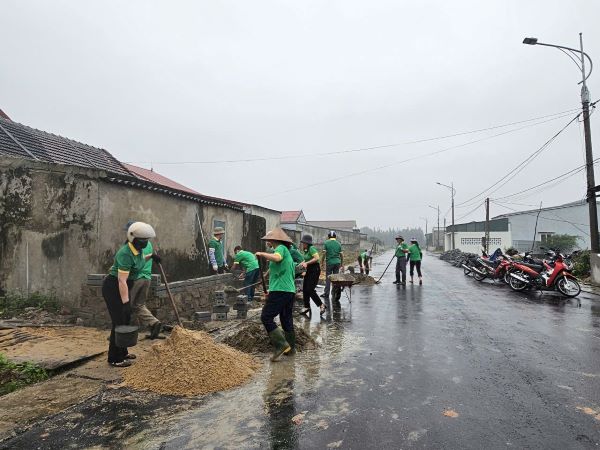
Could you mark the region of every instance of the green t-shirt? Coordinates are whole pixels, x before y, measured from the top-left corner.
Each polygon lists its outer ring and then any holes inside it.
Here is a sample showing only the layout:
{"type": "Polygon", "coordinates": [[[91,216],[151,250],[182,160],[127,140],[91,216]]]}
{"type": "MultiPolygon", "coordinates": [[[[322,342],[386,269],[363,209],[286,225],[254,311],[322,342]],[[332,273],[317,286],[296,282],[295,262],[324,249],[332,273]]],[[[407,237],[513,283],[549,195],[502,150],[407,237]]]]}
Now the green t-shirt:
{"type": "Polygon", "coordinates": [[[297,248],[293,243],[289,251],[294,262],[294,263],[298,264],[304,261],[304,257],[303,255],[297,248]]]}
{"type": "Polygon", "coordinates": [[[408,254],[402,251],[404,250],[408,250],[409,248],[408,243],[407,245],[404,241],[403,243],[399,244],[396,249],[395,256],[399,258],[406,257],[408,254]]]}
{"type": "Polygon", "coordinates": [[[409,255],[410,261],[420,261],[422,258],[422,254],[421,250],[419,246],[415,244],[411,244],[408,249],[409,251],[409,255]]]}
{"type": "Polygon", "coordinates": [[[253,253],[244,250],[240,250],[234,257],[234,262],[238,263],[247,271],[245,272],[250,272],[254,270],[259,268],[259,264],[256,257],[253,253]]]}
{"type": "Polygon", "coordinates": [[[367,252],[366,251],[361,253],[360,252],[359,259],[362,261],[366,261],[368,258],[367,252]]]}
{"type": "Polygon", "coordinates": [[[341,264],[341,259],[340,254],[342,253],[342,249],[341,245],[337,240],[332,238],[325,241],[323,246],[325,253],[325,258],[327,266],[330,266],[336,264],[341,264]]]}
{"type": "Polygon", "coordinates": [[[308,249],[304,251],[304,256],[303,260],[306,262],[311,261],[315,256],[316,255],[318,256],[319,253],[317,249],[313,246],[309,246],[309,248],[308,249]]]}
{"type": "MultiPolygon", "coordinates": [[[[139,279],[141,278],[149,280],[151,279],[152,269],[152,264],[153,262],[151,258],[148,258],[145,263],[144,267],[140,272],[135,279],[139,279]]],[[[146,247],[142,250],[142,254],[145,256],[153,254],[153,247],[150,241],[149,241],[146,247]]]]}
{"type": "Polygon", "coordinates": [[[214,249],[215,259],[218,267],[222,267],[225,263],[224,258],[223,243],[219,240],[213,237],[209,242],[208,247],[214,249]]]}
{"type": "Polygon", "coordinates": [[[279,262],[275,262],[271,261],[269,264],[269,292],[296,292],[295,281],[295,264],[288,249],[283,245],[276,246],[275,252],[282,256],[282,260],[279,262]]]}
{"type": "Polygon", "coordinates": [[[126,243],[115,253],[114,262],[109,271],[109,274],[118,277],[118,273],[129,273],[128,279],[133,280],[138,278],[146,263],[143,253],[136,250],[131,243],[126,243]]]}

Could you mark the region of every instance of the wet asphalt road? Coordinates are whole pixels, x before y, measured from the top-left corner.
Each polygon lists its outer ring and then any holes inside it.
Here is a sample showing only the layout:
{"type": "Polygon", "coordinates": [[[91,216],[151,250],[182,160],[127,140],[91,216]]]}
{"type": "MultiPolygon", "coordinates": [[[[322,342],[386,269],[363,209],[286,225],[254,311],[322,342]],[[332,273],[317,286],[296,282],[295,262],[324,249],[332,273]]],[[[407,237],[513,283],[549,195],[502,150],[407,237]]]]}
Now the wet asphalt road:
{"type": "MultiPolygon", "coordinates": [[[[107,391],[91,401],[55,417],[3,445],[7,448],[59,448],[101,445],[116,448],[343,448],[352,449],[443,448],[450,449],[541,448],[545,449],[594,448],[600,447],[600,297],[582,293],[581,304],[550,294],[515,294],[507,286],[479,283],[434,256],[426,255],[423,264],[425,285],[402,287],[393,286],[393,273],[388,273],[378,287],[354,286],[351,305],[343,295],[341,308],[331,308],[326,320],[297,318],[296,323],[320,337],[322,347],[273,364],[267,362],[254,380],[241,388],[195,400],[174,400],[122,390],[107,391]],[[304,413],[302,424],[294,424],[291,418],[304,413]]],[[[375,259],[374,272],[381,273],[392,254],[375,259]]]]}

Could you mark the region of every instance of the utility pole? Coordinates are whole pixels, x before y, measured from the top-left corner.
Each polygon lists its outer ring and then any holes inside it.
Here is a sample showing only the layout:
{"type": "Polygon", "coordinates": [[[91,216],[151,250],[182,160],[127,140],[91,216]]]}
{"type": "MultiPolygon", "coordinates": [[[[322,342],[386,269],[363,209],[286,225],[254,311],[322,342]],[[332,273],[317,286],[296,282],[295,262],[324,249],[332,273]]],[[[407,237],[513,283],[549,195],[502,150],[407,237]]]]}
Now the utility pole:
{"type": "MultiPolygon", "coordinates": [[[[437,211],[437,220],[436,241],[436,250],[440,248],[440,212],[439,205],[436,207],[429,205],[427,206],[437,211]]],[[[432,237],[432,244],[433,242],[433,235],[432,237]]]]}
{"type": "Polygon", "coordinates": [[[589,210],[590,233],[591,243],[591,252],[596,254],[600,253],[600,245],[595,187],[595,179],[591,135],[589,115],[590,96],[586,81],[592,73],[592,59],[584,52],[583,47],[582,33],[579,33],[580,41],[580,48],[578,49],[552,44],[543,43],[539,42],[537,38],[528,37],[523,40],[523,44],[532,45],[539,45],[557,48],[567,55],[576,63],[582,74],[582,81],[577,84],[582,84],[581,91],[582,115],[583,116],[586,159],[587,190],[586,194],[589,210]],[[590,71],[586,74],[585,58],[587,58],[590,64],[590,71]],[[580,64],[570,54],[579,54],[580,64]]]}
{"type": "Polygon", "coordinates": [[[444,234],[444,238],[443,251],[445,251],[445,243],[446,227],[446,219],[444,216],[443,224],[444,234]]]}
{"type": "Polygon", "coordinates": [[[580,33],[581,68],[582,72],[582,80],[581,97],[583,114],[586,160],[587,186],[587,199],[589,208],[590,224],[591,252],[596,254],[600,253],[600,246],[598,224],[597,207],[595,189],[595,178],[593,156],[591,136],[589,106],[590,100],[590,95],[586,84],[585,61],[583,48],[582,33],[580,33]]]}
{"type": "Polygon", "coordinates": [[[489,198],[486,198],[485,203],[486,212],[485,229],[485,251],[489,256],[489,247],[490,233],[489,212],[489,198]]]}
{"type": "Polygon", "coordinates": [[[454,231],[455,219],[454,201],[455,191],[453,185],[453,181],[451,184],[451,189],[452,195],[451,199],[452,219],[452,228],[453,226],[452,235],[452,250],[456,249],[455,248],[455,229],[454,231]]]}

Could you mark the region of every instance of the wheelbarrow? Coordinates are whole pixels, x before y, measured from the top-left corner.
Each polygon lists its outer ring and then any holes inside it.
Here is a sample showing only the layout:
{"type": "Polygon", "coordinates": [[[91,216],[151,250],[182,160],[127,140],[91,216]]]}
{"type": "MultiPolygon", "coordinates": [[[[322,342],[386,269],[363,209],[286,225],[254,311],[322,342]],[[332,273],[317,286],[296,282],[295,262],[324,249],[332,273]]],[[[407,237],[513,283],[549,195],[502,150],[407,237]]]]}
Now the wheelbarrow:
{"type": "Polygon", "coordinates": [[[348,288],[348,299],[351,304],[352,292],[352,286],[358,283],[352,274],[333,274],[329,276],[329,280],[332,286],[332,293],[334,301],[339,302],[342,292],[344,288],[348,288]]]}

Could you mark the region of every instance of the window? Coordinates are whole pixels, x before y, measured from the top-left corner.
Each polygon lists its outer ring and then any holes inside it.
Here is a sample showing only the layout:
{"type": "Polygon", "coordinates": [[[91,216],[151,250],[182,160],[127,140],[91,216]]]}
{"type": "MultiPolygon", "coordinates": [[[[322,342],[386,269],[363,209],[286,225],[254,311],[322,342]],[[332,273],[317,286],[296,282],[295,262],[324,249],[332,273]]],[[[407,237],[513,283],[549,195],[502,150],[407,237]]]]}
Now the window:
{"type": "Polygon", "coordinates": [[[556,233],[552,232],[539,232],[541,244],[547,244],[548,241],[550,237],[556,233]]]}
{"type": "MultiPolygon", "coordinates": [[[[472,246],[477,246],[482,245],[483,240],[481,239],[483,238],[461,238],[461,245],[472,246]]],[[[489,245],[494,246],[501,246],[502,244],[502,239],[498,237],[490,237],[489,241],[489,245]]]]}

